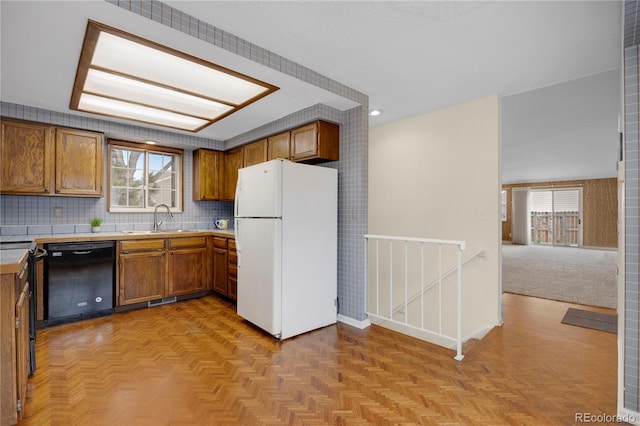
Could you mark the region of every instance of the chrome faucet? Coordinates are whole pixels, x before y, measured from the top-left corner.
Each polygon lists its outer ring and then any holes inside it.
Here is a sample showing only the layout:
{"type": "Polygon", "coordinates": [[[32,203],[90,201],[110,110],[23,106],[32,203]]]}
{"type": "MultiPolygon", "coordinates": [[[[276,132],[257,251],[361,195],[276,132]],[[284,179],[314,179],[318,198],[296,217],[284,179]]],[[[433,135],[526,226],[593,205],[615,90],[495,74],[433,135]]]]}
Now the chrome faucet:
{"type": "Polygon", "coordinates": [[[158,231],[160,226],[163,222],[162,220],[158,221],[158,208],[163,207],[166,209],[171,219],[172,217],[173,219],[173,214],[169,208],[166,204],[160,204],[155,207],[154,213],[154,217],[153,232],[157,232],[158,231]]]}

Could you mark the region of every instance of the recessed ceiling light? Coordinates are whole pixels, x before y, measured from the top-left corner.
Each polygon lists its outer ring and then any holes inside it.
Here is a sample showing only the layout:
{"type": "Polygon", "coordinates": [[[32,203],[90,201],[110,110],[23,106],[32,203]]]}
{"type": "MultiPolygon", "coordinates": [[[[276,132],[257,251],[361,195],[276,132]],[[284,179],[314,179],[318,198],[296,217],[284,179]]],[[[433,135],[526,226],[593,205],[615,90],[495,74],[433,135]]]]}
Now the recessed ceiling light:
{"type": "Polygon", "coordinates": [[[126,119],[178,129],[196,132],[275,91],[278,87],[131,34],[90,20],[87,26],[70,105],[71,109],[126,119]]]}
{"type": "Polygon", "coordinates": [[[370,116],[377,116],[381,114],[383,112],[380,110],[374,110],[376,109],[372,110],[369,113],[370,116]]]}

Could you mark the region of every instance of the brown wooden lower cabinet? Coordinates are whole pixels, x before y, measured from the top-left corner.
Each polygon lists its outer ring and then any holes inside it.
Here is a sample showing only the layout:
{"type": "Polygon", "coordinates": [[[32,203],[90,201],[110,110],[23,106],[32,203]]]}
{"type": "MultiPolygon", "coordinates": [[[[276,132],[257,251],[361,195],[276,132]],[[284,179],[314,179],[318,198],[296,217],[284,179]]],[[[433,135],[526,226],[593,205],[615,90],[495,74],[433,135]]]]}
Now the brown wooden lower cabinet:
{"type": "Polygon", "coordinates": [[[208,263],[209,252],[206,235],[186,237],[158,239],[123,240],[118,243],[118,307],[161,299],[168,297],[183,296],[209,290],[208,279],[209,272],[208,263]]]}
{"type": "Polygon", "coordinates": [[[226,296],[228,294],[227,277],[227,264],[228,260],[227,242],[227,238],[218,237],[214,237],[213,250],[213,290],[226,296]]]}
{"type": "Polygon", "coordinates": [[[165,294],[167,267],[164,239],[151,239],[147,240],[134,240],[120,241],[118,245],[118,306],[133,304],[164,298],[165,294]]]}
{"type": "Polygon", "coordinates": [[[186,295],[206,290],[206,279],[205,275],[207,262],[207,258],[206,237],[190,237],[186,238],[173,238],[168,240],[169,257],[168,258],[168,284],[167,297],[186,295]]]}
{"type": "Polygon", "coordinates": [[[2,273],[0,280],[0,415],[0,425],[15,425],[21,417],[25,403],[29,365],[29,283],[27,279],[27,262],[21,265],[17,273],[2,273]]]}
{"type": "Polygon", "coordinates": [[[237,256],[235,242],[234,238],[214,237],[213,252],[213,273],[214,277],[213,284],[213,290],[222,295],[228,297],[233,300],[237,300],[237,256]]]}
{"type": "Polygon", "coordinates": [[[228,291],[227,296],[233,300],[237,300],[237,252],[236,250],[235,239],[230,239],[228,245],[228,291]]]}

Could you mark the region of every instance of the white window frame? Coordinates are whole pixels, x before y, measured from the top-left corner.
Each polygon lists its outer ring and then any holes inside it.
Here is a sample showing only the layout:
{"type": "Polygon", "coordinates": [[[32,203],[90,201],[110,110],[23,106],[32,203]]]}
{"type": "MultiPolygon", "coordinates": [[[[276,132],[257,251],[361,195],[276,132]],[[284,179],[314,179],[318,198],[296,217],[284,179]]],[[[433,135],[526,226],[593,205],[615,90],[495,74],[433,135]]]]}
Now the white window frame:
{"type": "Polygon", "coordinates": [[[149,196],[148,190],[149,162],[149,153],[167,155],[171,155],[175,157],[174,165],[176,180],[176,186],[175,190],[176,194],[175,201],[176,205],[169,205],[172,212],[182,212],[184,203],[183,198],[184,174],[184,150],[181,149],[116,140],[110,140],[108,146],[108,155],[109,161],[108,166],[108,208],[111,213],[132,213],[153,212],[156,206],[148,206],[149,196]],[[112,205],[112,198],[111,194],[114,188],[112,186],[112,148],[135,150],[144,152],[144,167],[145,185],[143,186],[144,196],[144,207],[124,207],[112,205]]]}

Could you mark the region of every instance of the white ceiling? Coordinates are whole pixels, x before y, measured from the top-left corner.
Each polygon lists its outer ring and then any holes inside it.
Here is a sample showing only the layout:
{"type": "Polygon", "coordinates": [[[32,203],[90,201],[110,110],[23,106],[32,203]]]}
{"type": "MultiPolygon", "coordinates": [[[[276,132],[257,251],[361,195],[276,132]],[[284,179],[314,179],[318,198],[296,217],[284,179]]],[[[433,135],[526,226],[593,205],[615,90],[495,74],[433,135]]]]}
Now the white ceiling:
{"type": "MultiPolygon", "coordinates": [[[[505,96],[620,67],[621,22],[622,3],[618,1],[484,1],[477,2],[435,1],[386,2],[382,1],[166,1],[173,7],[368,95],[370,107],[384,110],[383,115],[371,118],[370,125],[380,124],[492,94],[505,96]]],[[[202,137],[225,140],[313,104],[322,103],[342,110],[354,107],[354,102],[292,78],[102,1],[65,2],[61,1],[30,2],[1,0],[0,4],[1,22],[1,101],[70,113],[68,105],[87,19],[93,19],[251,75],[281,87],[278,92],[198,133],[202,137]]]]}

